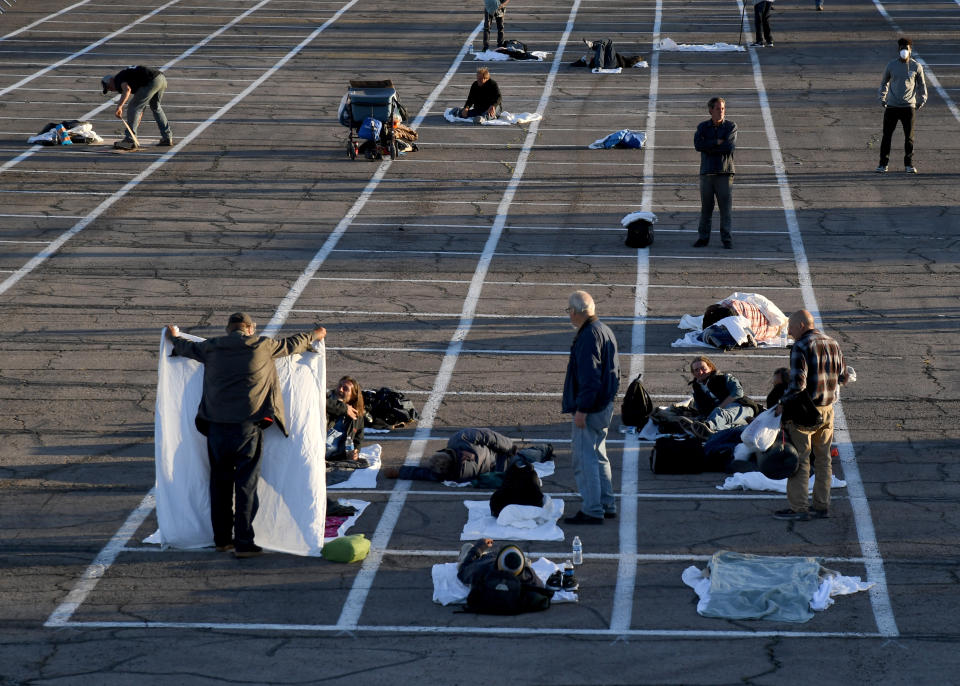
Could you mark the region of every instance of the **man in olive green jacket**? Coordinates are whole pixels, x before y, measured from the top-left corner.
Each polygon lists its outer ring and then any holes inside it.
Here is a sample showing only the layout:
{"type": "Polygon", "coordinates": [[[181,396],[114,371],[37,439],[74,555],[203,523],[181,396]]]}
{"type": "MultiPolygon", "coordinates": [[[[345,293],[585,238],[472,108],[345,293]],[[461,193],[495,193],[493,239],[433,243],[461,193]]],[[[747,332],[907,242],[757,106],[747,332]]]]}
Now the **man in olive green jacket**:
{"type": "Polygon", "coordinates": [[[256,495],[262,450],[262,430],[273,424],[286,436],[285,415],[274,359],[311,350],[312,343],[323,339],[327,331],[322,327],[278,340],[255,335],[256,324],[247,313],[239,312],[230,315],[226,328],[227,335],[198,342],[179,337],[179,328],[167,326],[167,337],[173,342],[173,354],[193,359],[204,364],[203,391],[195,422],[198,430],[206,436],[211,471],[210,478],[211,515],[215,545],[219,551],[233,550],[236,557],[251,557],[263,551],[255,545],[252,522],[256,514],[258,503],[256,495]],[[236,498],[236,512],[233,507],[234,493],[236,498]]]}

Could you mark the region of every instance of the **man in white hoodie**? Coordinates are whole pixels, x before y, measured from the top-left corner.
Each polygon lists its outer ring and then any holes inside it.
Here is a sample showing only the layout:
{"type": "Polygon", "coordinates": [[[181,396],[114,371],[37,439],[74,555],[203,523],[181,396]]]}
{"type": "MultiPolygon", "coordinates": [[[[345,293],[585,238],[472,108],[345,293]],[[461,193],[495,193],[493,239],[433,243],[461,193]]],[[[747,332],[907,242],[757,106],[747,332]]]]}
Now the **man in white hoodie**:
{"type": "Polygon", "coordinates": [[[912,161],[914,142],[914,127],[916,119],[916,111],[923,107],[927,100],[927,91],[922,65],[912,59],[912,41],[908,38],[899,38],[898,43],[899,49],[899,57],[890,61],[885,67],[879,91],[879,98],[884,107],[883,130],[880,151],[880,159],[876,173],[887,173],[888,167],[892,136],[898,122],[902,124],[904,135],[904,166],[907,173],[918,173],[912,161]]]}

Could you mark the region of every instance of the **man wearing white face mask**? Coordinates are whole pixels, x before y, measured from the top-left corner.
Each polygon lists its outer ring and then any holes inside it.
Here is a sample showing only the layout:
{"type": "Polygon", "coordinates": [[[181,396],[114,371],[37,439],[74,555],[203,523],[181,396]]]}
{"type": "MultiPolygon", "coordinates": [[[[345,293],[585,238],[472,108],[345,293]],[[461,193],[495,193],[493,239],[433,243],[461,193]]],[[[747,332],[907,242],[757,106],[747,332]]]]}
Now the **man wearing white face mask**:
{"type": "Polygon", "coordinates": [[[904,135],[904,164],[906,173],[918,173],[912,161],[914,142],[914,128],[916,117],[916,111],[923,107],[927,99],[927,92],[923,68],[917,61],[911,59],[912,49],[912,41],[908,38],[900,38],[897,43],[900,49],[898,58],[890,61],[884,70],[879,95],[880,101],[885,106],[880,153],[880,159],[876,173],[887,173],[888,167],[892,136],[898,122],[902,124],[904,135]]]}

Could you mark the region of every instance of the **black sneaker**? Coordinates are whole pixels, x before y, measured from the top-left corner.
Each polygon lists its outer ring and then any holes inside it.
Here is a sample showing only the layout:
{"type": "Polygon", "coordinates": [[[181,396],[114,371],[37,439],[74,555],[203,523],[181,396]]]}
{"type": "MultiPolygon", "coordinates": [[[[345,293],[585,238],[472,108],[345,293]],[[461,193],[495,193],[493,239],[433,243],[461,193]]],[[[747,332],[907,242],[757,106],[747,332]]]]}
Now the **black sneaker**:
{"type": "Polygon", "coordinates": [[[579,510],[574,516],[565,517],[564,522],[568,524],[581,524],[602,525],[604,521],[602,517],[596,517],[588,515],[579,510]]]}
{"type": "Polygon", "coordinates": [[[158,147],[172,147],[174,144],[172,138],[162,138],[155,144],[157,148],[158,147]]]}
{"type": "Polygon", "coordinates": [[[774,518],[779,520],[794,521],[807,521],[811,519],[810,513],[806,511],[799,512],[788,508],[786,509],[776,511],[773,515],[774,518]]]}
{"type": "Polygon", "coordinates": [[[572,592],[578,590],[579,584],[576,578],[573,574],[562,574],[562,590],[572,592]]]}
{"type": "Polygon", "coordinates": [[[563,589],[563,574],[562,570],[558,570],[551,574],[545,582],[545,587],[550,590],[559,591],[563,589]]]}
{"type": "Polygon", "coordinates": [[[709,239],[699,238],[698,239],[693,245],[693,247],[697,248],[704,247],[708,246],[709,242],[709,239]]]}

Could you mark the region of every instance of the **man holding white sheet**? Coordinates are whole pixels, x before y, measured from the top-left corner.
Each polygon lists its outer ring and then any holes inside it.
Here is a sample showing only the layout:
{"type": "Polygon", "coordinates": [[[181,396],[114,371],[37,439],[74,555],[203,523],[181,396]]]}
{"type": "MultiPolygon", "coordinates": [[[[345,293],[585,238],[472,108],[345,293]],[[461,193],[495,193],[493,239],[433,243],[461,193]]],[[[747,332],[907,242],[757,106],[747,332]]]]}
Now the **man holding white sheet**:
{"type": "Polygon", "coordinates": [[[196,360],[204,365],[203,392],[195,421],[197,429],[206,436],[210,469],[211,519],[217,551],[233,551],[237,558],[256,556],[263,551],[254,543],[253,521],[258,507],[257,494],[264,429],[275,423],[286,437],[285,414],[274,359],[311,350],[312,342],[323,340],[327,331],[319,326],[310,331],[277,340],[255,335],[256,324],[248,314],[239,312],[229,315],[226,335],[197,343],[180,337],[178,328],[170,324],[165,333],[173,344],[173,354],[196,360]]]}

